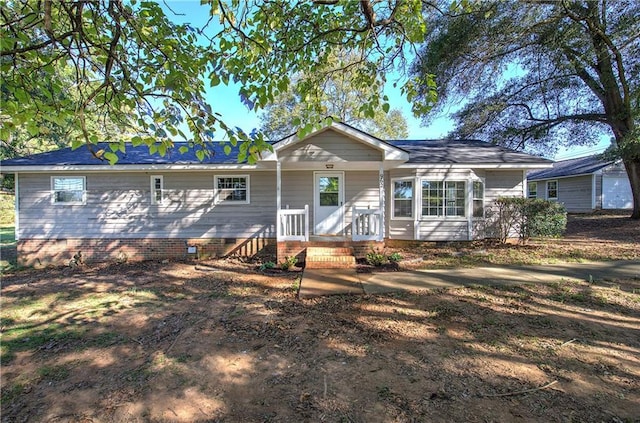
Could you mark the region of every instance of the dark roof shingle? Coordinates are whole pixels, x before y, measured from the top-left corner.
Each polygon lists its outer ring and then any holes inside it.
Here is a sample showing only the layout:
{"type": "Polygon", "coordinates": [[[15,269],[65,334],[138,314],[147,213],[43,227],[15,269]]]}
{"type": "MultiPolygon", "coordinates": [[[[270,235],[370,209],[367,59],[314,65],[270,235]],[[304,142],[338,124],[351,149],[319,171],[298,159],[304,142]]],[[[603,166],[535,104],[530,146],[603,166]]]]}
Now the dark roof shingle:
{"type": "MultiPolygon", "coordinates": [[[[230,155],[225,155],[222,143],[211,143],[206,145],[212,154],[205,156],[204,161],[199,161],[193,147],[183,154],[179,150],[181,146],[188,146],[188,143],[175,143],[174,147],[167,150],[165,157],[158,154],[149,154],[149,148],[145,145],[134,146],[127,143],[125,153],[117,151],[118,165],[157,165],[180,164],[237,164],[238,149],[233,147],[230,155]]],[[[20,158],[10,159],[2,162],[2,166],[47,166],[84,165],[109,166],[108,161],[97,159],[87,147],[83,146],[75,150],[67,148],[20,158]]],[[[108,143],[100,143],[93,147],[95,152],[101,149],[110,151],[108,143]]]]}
{"type": "Polygon", "coordinates": [[[528,180],[537,180],[578,175],[590,174],[610,165],[616,161],[602,158],[601,154],[596,155],[559,161],[553,163],[553,168],[530,172],[528,175],[528,180]]]}
{"type": "Polygon", "coordinates": [[[519,164],[530,163],[551,164],[549,160],[493,144],[477,140],[397,140],[388,142],[411,153],[409,163],[448,164],[519,164]]]}
{"type": "MultiPolygon", "coordinates": [[[[409,164],[462,164],[466,165],[481,164],[551,164],[549,160],[477,140],[394,140],[385,142],[397,148],[407,151],[410,155],[409,164]]],[[[207,145],[212,154],[199,161],[193,148],[184,153],[179,152],[180,147],[188,143],[175,143],[174,147],[167,150],[166,155],[150,154],[147,145],[135,146],[128,144],[125,153],[118,151],[118,165],[204,165],[237,164],[238,147],[233,148],[229,156],[224,153],[224,143],[211,143],[207,145]]],[[[86,146],[73,150],[69,148],[3,161],[2,166],[65,166],[82,165],[109,166],[108,162],[94,157],[86,146]]],[[[110,151],[108,143],[101,143],[94,147],[95,151],[102,149],[110,151]]]]}

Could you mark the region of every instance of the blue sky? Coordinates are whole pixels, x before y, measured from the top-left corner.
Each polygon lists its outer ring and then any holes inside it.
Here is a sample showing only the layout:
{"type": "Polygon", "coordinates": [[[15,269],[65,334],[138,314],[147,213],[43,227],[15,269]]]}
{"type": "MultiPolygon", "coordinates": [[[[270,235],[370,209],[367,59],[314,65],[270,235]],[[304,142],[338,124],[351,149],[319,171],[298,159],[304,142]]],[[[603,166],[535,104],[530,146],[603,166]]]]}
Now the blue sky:
{"type": "MultiPolygon", "coordinates": [[[[248,132],[260,126],[259,115],[242,104],[238,93],[239,87],[236,83],[226,86],[222,84],[208,91],[209,99],[213,109],[222,114],[222,118],[228,125],[237,126],[248,132]]],[[[394,89],[391,82],[385,86],[385,94],[389,97],[389,101],[392,108],[400,109],[407,121],[409,139],[435,139],[443,137],[453,128],[453,121],[445,116],[439,116],[433,119],[433,123],[425,127],[419,119],[414,117],[411,111],[411,106],[401,94],[399,88],[394,89]]],[[[207,6],[201,6],[199,0],[167,0],[159,3],[170,19],[179,23],[189,23],[196,27],[202,27],[209,18],[207,6]]],[[[559,160],[584,156],[603,151],[609,144],[608,138],[603,138],[597,146],[575,147],[567,149],[559,149],[554,158],[559,160]]]]}

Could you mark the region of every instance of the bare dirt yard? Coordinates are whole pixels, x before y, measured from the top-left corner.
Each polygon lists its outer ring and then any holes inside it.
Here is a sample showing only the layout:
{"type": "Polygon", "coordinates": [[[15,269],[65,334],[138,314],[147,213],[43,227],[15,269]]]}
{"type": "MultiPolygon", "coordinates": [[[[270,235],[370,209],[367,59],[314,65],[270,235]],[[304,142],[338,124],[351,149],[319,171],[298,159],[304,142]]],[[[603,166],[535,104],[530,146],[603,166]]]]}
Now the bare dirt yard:
{"type": "MultiPolygon", "coordinates": [[[[264,274],[256,265],[229,259],[197,263],[185,262],[89,265],[84,267],[18,271],[3,276],[1,320],[2,340],[2,422],[415,422],[638,422],[640,418],[640,278],[511,286],[483,286],[381,295],[337,296],[297,300],[300,271],[264,274]]],[[[425,247],[420,261],[415,250],[405,251],[407,265],[470,265],[616,258],[640,259],[640,224],[617,215],[573,216],[565,239],[522,246],[452,245],[425,247]]]]}

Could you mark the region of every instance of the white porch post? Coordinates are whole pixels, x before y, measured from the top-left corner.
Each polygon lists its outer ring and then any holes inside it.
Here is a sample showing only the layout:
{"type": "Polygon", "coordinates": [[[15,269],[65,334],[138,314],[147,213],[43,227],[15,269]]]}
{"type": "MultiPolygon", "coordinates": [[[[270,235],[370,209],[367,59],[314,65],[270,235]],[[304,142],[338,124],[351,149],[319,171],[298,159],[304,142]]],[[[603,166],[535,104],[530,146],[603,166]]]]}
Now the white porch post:
{"type": "Polygon", "coordinates": [[[385,189],[384,166],[384,162],[380,162],[379,171],[379,196],[380,218],[380,228],[378,237],[378,241],[383,241],[385,237],[386,220],[385,219],[385,189]]]}
{"type": "Polygon", "coordinates": [[[276,210],[277,222],[276,226],[277,234],[277,239],[281,238],[281,218],[280,214],[281,206],[281,165],[280,161],[276,161],[276,204],[277,212],[276,210]]]}
{"type": "Polygon", "coordinates": [[[467,181],[467,191],[466,195],[467,199],[466,210],[467,216],[467,220],[468,228],[467,226],[468,236],[469,241],[473,240],[473,184],[474,184],[473,180],[470,176],[467,181]]]}

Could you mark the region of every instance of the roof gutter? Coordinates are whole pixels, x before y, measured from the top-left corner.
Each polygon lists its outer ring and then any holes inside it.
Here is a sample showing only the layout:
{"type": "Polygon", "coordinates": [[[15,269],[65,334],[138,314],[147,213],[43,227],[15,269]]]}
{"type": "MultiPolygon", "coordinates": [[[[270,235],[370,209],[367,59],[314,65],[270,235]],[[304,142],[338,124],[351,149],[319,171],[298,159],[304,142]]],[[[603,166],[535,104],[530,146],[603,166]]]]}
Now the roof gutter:
{"type": "Polygon", "coordinates": [[[441,164],[420,163],[420,164],[413,163],[399,165],[398,168],[423,168],[427,167],[430,169],[446,170],[451,169],[467,169],[471,168],[480,169],[503,169],[507,170],[512,169],[546,169],[552,167],[552,163],[498,163],[489,164],[485,163],[471,163],[441,164]]]}

